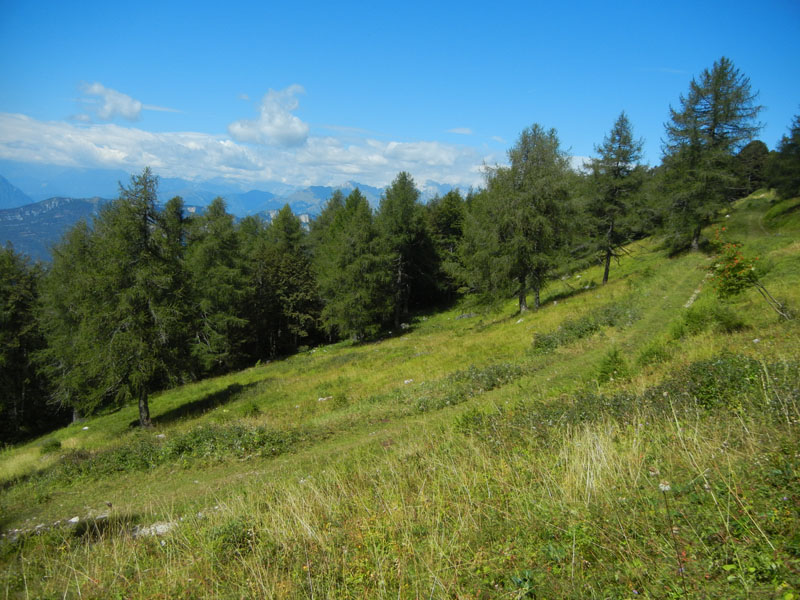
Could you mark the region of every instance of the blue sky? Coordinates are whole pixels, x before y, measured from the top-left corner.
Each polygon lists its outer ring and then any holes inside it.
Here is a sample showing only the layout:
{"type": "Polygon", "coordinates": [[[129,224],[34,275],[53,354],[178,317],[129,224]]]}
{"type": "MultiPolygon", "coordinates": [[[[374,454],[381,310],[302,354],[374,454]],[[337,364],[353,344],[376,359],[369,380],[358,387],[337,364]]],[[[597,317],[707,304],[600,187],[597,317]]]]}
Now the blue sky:
{"type": "Polygon", "coordinates": [[[0,160],[136,171],[149,164],[161,176],[200,179],[222,177],[256,189],[261,181],[330,185],[352,180],[381,187],[403,169],[420,181],[479,186],[483,164],[501,163],[522,129],[535,122],[557,129],[563,148],[575,156],[590,156],[622,110],[626,111],[638,136],[645,139],[646,162],[658,164],[664,123],[693,78],[723,55],[729,57],[760,93],[764,128],[759,137],[772,149],[800,109],[800,4],[797,0],[750,2],[621,2],[427,3],[265,2],[67,2],[0,0],[0,160]]]}

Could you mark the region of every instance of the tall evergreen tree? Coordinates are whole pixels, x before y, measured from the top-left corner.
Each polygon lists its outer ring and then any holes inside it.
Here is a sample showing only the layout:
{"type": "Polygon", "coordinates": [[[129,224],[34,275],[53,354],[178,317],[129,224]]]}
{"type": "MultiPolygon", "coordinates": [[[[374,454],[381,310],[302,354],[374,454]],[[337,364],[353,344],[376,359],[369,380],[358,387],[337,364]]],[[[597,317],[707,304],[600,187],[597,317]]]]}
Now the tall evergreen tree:
{"type": "Polygon", "coordinates": [[[39,327],[36,311],[38,301],[41,272],[39,265],[31,265],[25,256],[15,252],[10,243],[5,247],[0,247],[0,445],[20,440],[27,436],[43,430],[63,417],[56,408],[48,404],[46,382],[36,369],[33,356],[44,347],[44,339],[39,327]]]}
{"type": "Polygon", "coordinates": [[[464,222],[466,210],[466,202],[457,188],[450,191],[441,197],[437,196],[427,204],[425,213],[432,242],[437,258],[438,272],[436,276],[438,291],[438,295],[447,300],[453,300],[458,289],[457,277],[453,275],[458,269],[458,248],[463,234],[464,222]]]}
{"type": "Polygon", "coordinates": [[[765,143],[760,140],[753,140],[741,149],[735,158],[734,164],[734,168],[737,179],[737,187],[741,195],[746,195],[750,194],[766,184],[767,168],[767,164],[769,157],[769,151],[765,143]]]}
{"type": "Polygon", "coordinates": [[[603,284],[607,283],[612,258],[618,257],[621,248],[630,238],[630,232],[625,221],[632,207],[633,196],[641,185],[643,178],[642,168],[637,168],[642,156],[643,141],[634,139],[630,123],[624,111],[619,116],[610,132],[595,150],[599,156],[591,160],[590,164],[593,192],[588,208],[590,215],[593,241],[601,253],[604,265],[603,284]]]}
{"type": "Polygon", "coordinates": [[[322,322],[329,332],[359,340],[378,331],[382,322],[391,309],[390,286],[390,262],[383,253],[370,206],[361,191],[356,189],[348,195],[342,208],[336,211],[331,225],[325,230],[315,256],[314,265],[323,306],[321,316],[322,322]]]}
{"type": "Polygon", "coordinates": [[[410,174],[401,171],[386,190],[381,200],[375,222],[385,256],[391,262],[390,307],[394,328],[399,328],[402,319],[409,313],[409,306],[413,299],[419,304],[425,304],[425,296],[429,297],[435,287],[435,257],[430,239],[427,234],[421,205],[418,203],[419,193],[410,174]]]}
{"type": "Polygon", "coordinates": [[[77,226],[54,250],[54,259],[43,293],[43,323],[49,346],[42,354],[51,372],[57,375],[57,397],[82,412],[88,413],[110,403],[120,404],[133,400],[138,401],[140,425],[151,425],[148,395],[176,381],[184,370],[188,339],[185,282],[175,251],[167,242],[169,235],[156,208],[157,178],[146,168],[141,175],[133,176],[129,187],[122,187],[117,201],[103,208],[90,229],[85,224],[77,226]]]}
{"type": "Polygon", "coordinates": [[[205,213],[194,218],[190,224],[186,259],[193,283],[194,306],[198,317],[192,349],[193,354],[207,373],[222,372],[244,365],[248,332],[248,321],[245,316],[246,288],[246,278],[244,262],[239,238],[234,225],[233,216],[227,213],[224,199],[217,197],[206,209],[205,213]]]}
{"type": "Polygon", "coordinates": [[[674,231],[680,236],[687,236],[693,248],[697,249],[702,228],[712,222],[720,209],[729,201],[736,186],[732,158],[739,149],[752,139],[761,126],[755,121],[762,107],[755,103],[757,95],[751,91],[750,80],[737,69],[729,59],[723,57],[715,62],[711,70],[704,70],[698,79],[692,79],[688,94],[680,97],[680,109],[670,108],[670,121],[666,125],[667,140],[664,147],[664,162],[671,185],[672,202],[671,219],[674,231]]]}
{"type": "Polygon", "coordinates": [[[319,305],[310,257],[305,244],[305,235],[300,220],[293,214],[287,203],[278,213],[266,231],[267,245],[262,255],[265,265],[270,274],[270,285],[275,298],[276,310],[271,344],[273,354],[295,352],[301,340],[308,337],[312,332],[319,313],[319,305]]]}
{"type": "Polygon", "coordinates": [[[788,198],[800,196],[800,115],[795,115],[788,135],[782,137],[775,152],[771,154],[767,169],[769,184],[776,189],[778,196],[782,198],[788,198]]]}
{"type": "Polygon", "coordinates": [[[464,279],[474,288],[492,293],[516,291],[521,312],[527,310],[527,292],[533,289],[535,308],[539,306],[540,292],[565,245],[569,232],[570,172],[567,157],[561,149],[555,129],[546,130],[537,123],[522,132],[518,141],[509,151],[510,167],[498,167],[489,174],[486,192],[476,197],[468,213],[460,252],[464,279]]]}

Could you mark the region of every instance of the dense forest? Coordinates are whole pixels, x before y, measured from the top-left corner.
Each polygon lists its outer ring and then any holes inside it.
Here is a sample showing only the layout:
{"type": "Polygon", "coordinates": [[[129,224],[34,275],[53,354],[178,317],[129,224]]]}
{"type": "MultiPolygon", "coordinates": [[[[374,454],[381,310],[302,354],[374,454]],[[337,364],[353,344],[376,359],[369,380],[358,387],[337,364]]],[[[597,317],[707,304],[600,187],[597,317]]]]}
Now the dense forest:
{"type": "Polygon", "coordinates": [[[516,296],[520,311],[539,307],[541,292],[549,280],[593,262],[604,265],[603,284],[613,275],[613,265],[630,241],[658,233],[673,253],[701,250],[712,242],[702,239],[701,231],[723,214],[729,203],[762,187],[772,187],[783,198],[800,195],[800,115],[795,117],[774,151],[758,140],[760,106],[748,78],[724,57],[691,81],[678,106],[670,107],[660,166],[642,165],[642,144],[624,111],[618,116],[582,171],[573,170],[556,132],[537,123],[523,130],[508,154],[508,165],[487,168],[485,187],[463,194],[456,189],[423,205],[411,175],[402,171],[386,189],[376,211],[358,189],[346,196],[337,191],[307,230],[286,205],[270,223],[252,216],[236,222],[219,197],[201,215],[188,215],[179,196],[159,205],[157,177],[148,167],[120,189],[119,197],[90,222],[79,223],[54,247],[52,264],[33,264],[8,246],[0,254],[0,441],[11,444],[73,419],[137,402],[141,426],[149,426],[149,394],[185,382],[242,368],[336,339],[366,340],[403,331],[410,315],[468,297],[483,301],[516,296]]]}

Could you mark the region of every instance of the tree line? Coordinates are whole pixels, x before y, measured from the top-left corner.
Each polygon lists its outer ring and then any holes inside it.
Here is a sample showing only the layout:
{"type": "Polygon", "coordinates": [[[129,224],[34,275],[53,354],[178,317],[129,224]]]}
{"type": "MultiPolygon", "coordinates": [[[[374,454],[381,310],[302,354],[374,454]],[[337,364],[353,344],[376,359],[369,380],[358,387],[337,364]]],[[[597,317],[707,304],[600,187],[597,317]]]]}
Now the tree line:
{"type": "Polygon", "coordinates": [[[201,214],[188,214],[180,197],[158,206],[157,178],[148,167],[120,189],[119,197],[89,222],[78,223],[53,249],[50,265],[32,264],[8,246],[0,252],[0,373],[0,435],[10,443],[72,418],[136,402],[141,425],[150,426],[148,395],[174,385],[295,353],[301,348],[339,339],[367,340],[387,331],[399,331],[412,313],[439,307],[467,294],[486,300],[516,296],[520,312],[540,305],[541,292],[552,277],[593,261],[603,266],[603,284],[609,280],[612,265],[630,241],[659,232],[675,252],[701,246],[701,231],[733,200],[764,186],[774,187],[782,198],[800,194],[800,117],[794,117],[789,132],[772,152],[757,139],[759,106],[750,81],[724,57],[692,81],[665,126],[662,164],[652,168],[642,164],[642,145],[623,111],[582,171],[573,169],[555,131],[536,124],[523,130],[508,154],[508,164],[486,169],[486,187],[463,194],[456,189],[424,204],[410,174],[402,171],[386,189],[375,211],[360,191],[335,192],[307,231],[287,205],[269,223],[253,215],[237,223],[219,197],[201,214]]]}

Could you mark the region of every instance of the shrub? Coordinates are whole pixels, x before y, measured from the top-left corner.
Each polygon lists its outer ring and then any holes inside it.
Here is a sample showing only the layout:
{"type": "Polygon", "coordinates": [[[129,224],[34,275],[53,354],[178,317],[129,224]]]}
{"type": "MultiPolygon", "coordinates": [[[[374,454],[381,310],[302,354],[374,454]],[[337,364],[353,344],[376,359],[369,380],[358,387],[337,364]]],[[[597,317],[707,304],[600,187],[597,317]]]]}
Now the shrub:
{"type": "Polygon", "coordinates": [[[554,351],[557,347],[569,344],[592,335],[604,327],[627,327],[640,317],[639,309],[618,303],[601,307],[579,318],[567,320],[556,330],[550,333],[536,334],[532,347],[533,352],[537,354],[545,354],[554,351]]]}
{"type": "Polygon", "coordinates": [[[41,444],[40,450],[41,454],[48,454],[60,451],[61,447],[61,442],[56,439],[48,439],[41,444]]]}
{"type": "Polygon", "coordinates": [[[602,383],[627,378],[629,375],[629,369],[627,363],[617,347],[615,345],[602,359],[598,368],[598,382],[602,383]]]}

